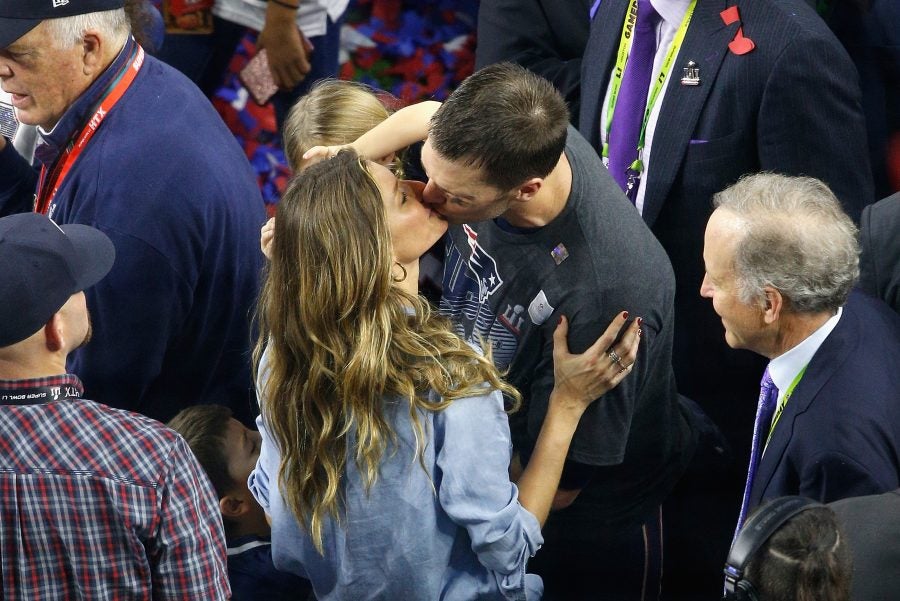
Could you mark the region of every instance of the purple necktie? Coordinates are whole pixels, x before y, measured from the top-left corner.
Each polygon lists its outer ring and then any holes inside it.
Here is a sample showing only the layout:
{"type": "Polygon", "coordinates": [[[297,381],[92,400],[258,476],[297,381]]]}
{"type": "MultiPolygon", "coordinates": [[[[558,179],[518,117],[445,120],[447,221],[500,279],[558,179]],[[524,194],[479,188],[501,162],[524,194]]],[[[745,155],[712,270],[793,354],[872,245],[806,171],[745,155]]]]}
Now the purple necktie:
{"type": "Polygon", "coordinates": [[[757,412],[754,427],[750,461],[743,499],[735,534],[735,538],[747,518],[748,503],[755,475],[762,456],[777,403],[779,392],[771,377],[767,366],[762,379],[757,412]]]}
{"type": "Polygon", "coordinates": [[[656,26],[659,16],[648,0],[638,0],[637,14],[633,40],[616,102],[608,139],[609,151],[609,170],[614,179],[634,203],[638,186],[634,181],[632,188],[628,189],[629,176],[627,172],[637,157],[637,148],[640,131],[643,120],[656,50],[656,26]]]}

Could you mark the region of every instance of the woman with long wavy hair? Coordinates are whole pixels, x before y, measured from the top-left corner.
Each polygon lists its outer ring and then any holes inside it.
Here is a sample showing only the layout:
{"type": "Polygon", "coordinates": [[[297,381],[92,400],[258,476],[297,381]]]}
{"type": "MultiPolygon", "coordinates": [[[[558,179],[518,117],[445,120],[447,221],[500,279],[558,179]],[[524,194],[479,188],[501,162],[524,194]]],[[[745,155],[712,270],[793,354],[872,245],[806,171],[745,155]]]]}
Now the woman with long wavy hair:
{"type": "Polygon", "coordinates": [[[334,158],[311,166],[289,184],[279,206],[269,268],[259,304],[260,337],[255,356],[262,414],[257,421],[264,442],[249,486],[271,519],[273,559],[277,568],[309,577],[319,600],[539,599],[542,587],[539,577],[526,574],[526,562],[542,545],[540,529],[549,511],[571,437],[586,406],[625,377],[605,355],[611,346],[629,365],[635,358],[639,333],[637,322],[625,327],[625,315],[617,317],[597,343],[580,356],[567,353],[565,319],[561,319],[553,342],[556,384],[535,452],[516,485],[509,481],[510,439],[503,394],[516,405],[519,394],[503,381],[491,362],[453,333],[450,324],[417,296],[418,257],[444,233],[447,223],[420,202],[423,184],[397,180],[387,169],[344,150],[334,158]]]}

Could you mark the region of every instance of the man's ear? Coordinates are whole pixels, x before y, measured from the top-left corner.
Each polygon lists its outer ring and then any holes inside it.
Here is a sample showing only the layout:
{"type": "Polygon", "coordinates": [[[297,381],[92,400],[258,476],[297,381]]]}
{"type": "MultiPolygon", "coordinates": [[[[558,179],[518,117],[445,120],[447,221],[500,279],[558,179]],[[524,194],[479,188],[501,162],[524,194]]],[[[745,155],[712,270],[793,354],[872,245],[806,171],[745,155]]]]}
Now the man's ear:
{"type": "Polygon", "coordinates": [[[223,517],[233,519],[239,518],[249,511],[249,505],[247,500],[228,494],[219,499],[219,503],[220,511],[223,517]]]}
{"type": "Polygon", "coordinates": [[[107,42],[106,38],[100,35],[95,30],[87,30],[82,38],[83,60],[83,75],[90,76],[94,75],[106,68],[103,55],[104,46],[107,42]]]}
{"type": "Polygon", "coordinates": [[[771,286],[767,286],[763,288],[765,297],[763,309],[763,317],[766,324],[770,325],[778,320],[785,307],[785,300],[780,291],[771,286]]]}
{"type": "Polygon", "coordinates": [[[65,340],[65,332],[63,324],[63,320],[59,312],[56,312],[44,326],[45,342],[47,349],[52,352],[57,352],[64,348],[65,340]]]}
{"type": "Polygon", "coordinates": [[[543,184],[543,178],[534,177],[519,186],[515,197],[515,201],[526,202],[532,199],[540,190],[543,184]]]}

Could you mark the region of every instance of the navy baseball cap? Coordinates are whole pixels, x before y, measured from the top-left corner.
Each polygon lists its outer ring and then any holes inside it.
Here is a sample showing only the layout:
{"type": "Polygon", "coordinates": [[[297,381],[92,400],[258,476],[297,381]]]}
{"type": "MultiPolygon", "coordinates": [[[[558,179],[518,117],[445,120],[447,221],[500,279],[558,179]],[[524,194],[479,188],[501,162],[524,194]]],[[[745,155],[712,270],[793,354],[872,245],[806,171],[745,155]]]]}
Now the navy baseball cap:
{"type": "Polygon", "coordinates": [[[26,34],[44,20],[66,17],[121,8],[124,6],[124,0],[0,0],[0,49],[5,48],[26,34]]]}
{"type": "Polygon", "coordinates": [[[0,348],[22,341],[34,334],[76,293],[84,290],[102,279],[112,267],[115,256],[113,244],[105,234],[94,228],[78,224],[58,225],[45,216],[35,213],[24,213],[0,218],[0,348]]]}

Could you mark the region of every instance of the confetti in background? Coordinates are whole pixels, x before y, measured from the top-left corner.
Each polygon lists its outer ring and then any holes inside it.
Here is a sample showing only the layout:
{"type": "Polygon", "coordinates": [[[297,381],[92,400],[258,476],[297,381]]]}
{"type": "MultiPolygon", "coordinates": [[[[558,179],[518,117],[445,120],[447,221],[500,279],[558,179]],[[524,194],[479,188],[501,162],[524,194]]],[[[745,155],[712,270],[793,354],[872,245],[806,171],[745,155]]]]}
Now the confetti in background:
{"type": "MultiPolygon", "coordinates": [[[[343,79],[355,80],[392,93],[404,105],[426,99],[442,100],[474,69],[475,29],[478,0],[352,0],[341,33],[341,64],[338,76],[343,79]]],[[[291,174],[280,146],[273,109],[269,105],[261,107],[251,101],[236,75],[255,52],[256,32],[249,31],[236,50],[223,86],[214,94],[213,103],[244,149],[257,174],[260,187],[271,214],[291,174]]]]}

